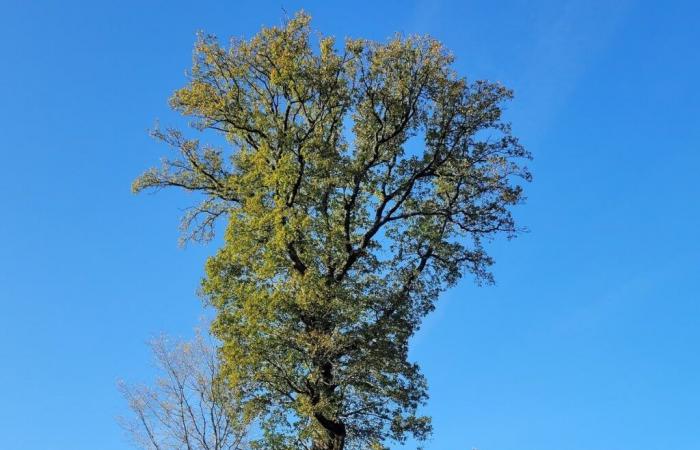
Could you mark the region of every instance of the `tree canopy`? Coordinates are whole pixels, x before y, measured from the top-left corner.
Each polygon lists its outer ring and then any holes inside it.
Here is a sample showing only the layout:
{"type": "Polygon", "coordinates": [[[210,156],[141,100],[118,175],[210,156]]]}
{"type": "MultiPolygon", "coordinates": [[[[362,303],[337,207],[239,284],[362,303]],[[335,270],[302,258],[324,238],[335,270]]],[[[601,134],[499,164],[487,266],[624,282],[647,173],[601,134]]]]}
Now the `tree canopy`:
{"type": "Polygon", "coordinates": [[[409,340],[443,291],[467,273],[479,281],[491,281],[489,267],[493,262],[482,244],[498,233],[513,237],[518,231],[510,210],[523,199],[521,184],[531,178],[523,162],[530,158],[502,117],[503,105],[513,94],[499,83],[466,80],[453,70],[453,57],[435,38],[398,35],[384,43],[348,38],[343,44],[312,32],[309,16],[301,12],[278,27],[264,28],[251,39],[234,39],[224,47],[213,36],[201,35],[197,41],[189,83],[171,97],[172,107],[190,118],[196,130],[224,135],[228,143],[222,147],[203,144],[172,128],[154,134],[174,148],[177,155],[135,180],[134,191],[172,186],[201,193],[203,201],[183,218],[190,238],[207,239],[212,235],[216,218],[227,218],[224,244],[207,262],[201,293],[218,312],[212,330],[221,341],[222,376],[244,394],[244,406],[258,417],[266,435],[256,444],[265,449],[382,449],[388,442],[429,436],[430,421],[417,411],[427,398],[426,380],[407,355],[409,340]]]}

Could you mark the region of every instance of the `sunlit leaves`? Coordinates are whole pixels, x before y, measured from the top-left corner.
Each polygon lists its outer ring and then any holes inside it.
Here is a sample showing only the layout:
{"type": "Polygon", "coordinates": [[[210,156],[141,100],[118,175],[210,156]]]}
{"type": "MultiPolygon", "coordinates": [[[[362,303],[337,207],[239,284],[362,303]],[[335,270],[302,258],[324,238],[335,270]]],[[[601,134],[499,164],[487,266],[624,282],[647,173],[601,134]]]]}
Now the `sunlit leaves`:
{"type": "Polygon", "coordinates": [[[178,151],[179,157],[147,172],[134,183],[134,190],[172,186],[202,192],[205,201],[190,214],[208,224],[224,214],[228,219],[223,247],[208,262],[202,293],[219,312],[212,331],[222,340],[223,371],[232,383],[246,386],[247,402],[258,414],[266,434],[263,448],[378,449],[388,440],[402,441],[410,435],[422,440],[430,431],[429,419],[418,415],[418,409],[427,397],[426,383],[417,366],[407,360],[408,342],[442,291],[468,272],[480,281],[489,281],[491,260],[482,244],[497,234],[514,235],[518,231],[509,209],[523,199],[519,182],[531,177],[521,162],[529,157],[502,118],[502,105],[512,93],[500,84],[462,79],[452,69],[453,56],[431,37],[397,36],[386,43],[347,39],[342,49],[334,39],[312,34],[309,16],[300,13],[279,27],[266,28],[249,40],[235,39],[225,48],[212,36],[199,36],[189,83],[173,95],[172,106],[192,119],[199,130],[224,134],[231,147],[212,150],[173,131],[156,135],[178,151]]]}

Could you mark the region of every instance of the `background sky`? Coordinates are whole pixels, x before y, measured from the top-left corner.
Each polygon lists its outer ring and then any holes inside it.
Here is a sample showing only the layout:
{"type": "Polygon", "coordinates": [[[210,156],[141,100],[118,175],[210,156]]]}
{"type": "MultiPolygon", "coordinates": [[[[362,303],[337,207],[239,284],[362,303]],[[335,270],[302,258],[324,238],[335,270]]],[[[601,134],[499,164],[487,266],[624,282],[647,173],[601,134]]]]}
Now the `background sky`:
{"type": "Polygon", "coordinates": [[[327,34],[384,39],[395,33],[431,33],[456,53],[458,70],[472,79],[499,80],[517,93],[507,112],[516,133],[535,157],[527,204],[516,209],[518,220],[531,231],[513,241],[497,240],[490,246],[496,258],[496,286],[476,287],[468,277],[446,294],[413,342],[412,357],[420,362],[431,386],[428,411],[436,429],[428,450],[695,450],[700,448],[700,208],[699,204],[700,138],[700,9],[694,2],[588,1],[226,1],[60,1],[0,0],[0,372],[0,448],[4,450],[124,450],[131,448],[113,419],[126,409],[115,387],[116,380],[148,381],[152,373],[146,339],[161,332],[188,337],[204,311],[195,294],[206,258],[216,246],[177,247],[179,215],[194,199],[178,192],[135,196],[130,193],[131,180],[169,151],[146,134],[158,119],[163,126],[182,123],[166,106],[171,92],[184,84],[196,30],[203,29],[221,36],[249,35],[302,7],[314,16],[314,26],[327,34]]]}

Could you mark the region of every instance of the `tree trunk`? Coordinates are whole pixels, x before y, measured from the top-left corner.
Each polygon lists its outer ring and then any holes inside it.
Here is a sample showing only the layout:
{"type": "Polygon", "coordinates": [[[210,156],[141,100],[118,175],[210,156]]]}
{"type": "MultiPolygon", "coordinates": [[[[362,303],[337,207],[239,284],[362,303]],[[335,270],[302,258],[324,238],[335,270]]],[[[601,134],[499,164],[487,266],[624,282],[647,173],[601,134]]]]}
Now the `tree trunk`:
{"type": "Polygon", "coordinates": [[[324,441],[314,442],[312,450],[343,450],[344,448],[345,438],[340,436],[336,436],[324,441]]]}
{"type": "MultiPolygon", "coordinates": [[[[346,426],[341,420],[321,411],[316,411],[313,415],[323,429],[323,435],[316,438],[313,441],[311,450],[343,450],[345,445],[346,433],[346,426]]],[[[313,361],[321,376],[321,380],[311,398],[311,403],[315,406],[321,402],[325,403],[330,401],[337,400],[335,391],[337,387],[334,381],[334,369],[336,361],[329,359],[328,355],[323,353],[313,357],[313,361]]],[[[320,333],[324,334],[330,338],[332,327],[330,324],[322,320],[314,320],[313,325],[315,333],[320,333]]]]}
{"type": "Polygon", "coordinates": [[[315,417],[323,427],[326,432],[322,438],[313,442],[312,450],[343,450],[345,445],[346,429],[343,423],[330,420],[326,418],[321,414],[315,414],[315,417]]]}

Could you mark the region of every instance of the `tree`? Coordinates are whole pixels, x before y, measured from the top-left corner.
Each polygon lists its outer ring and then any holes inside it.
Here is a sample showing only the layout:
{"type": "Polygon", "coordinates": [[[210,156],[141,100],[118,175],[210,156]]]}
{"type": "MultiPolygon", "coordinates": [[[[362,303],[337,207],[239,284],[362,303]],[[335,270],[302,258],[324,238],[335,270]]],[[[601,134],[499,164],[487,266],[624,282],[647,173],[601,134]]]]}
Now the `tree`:
{"type": "Polygon", "coordinates": [[[208,260],[201,293],[218,311],[212,330],[222,341],[222,371],[232,384],[246,386],[245,406],[259,415],[265,434],[260,448],[327,450],[381,448],[388,442],[428,436],[431,421],[417,412],[427,397],[426,383],[416,364],[407,359],[408,342],[443,291],[468,272],[479,282],[491,282],[491,260],[482,243],[497,234],[515,235],[518,231],[509,209],[524,198],[518,181],[531,179],[522,162],[530,158],[502,118],[502,105],[513,96],[503,85],[483,81],[469,82],[452,69],[453,58],[434,38],[397,36],[386,43],[347,38],[341,50],[332,37],[312,35],[309,16],[301,12],[281,26],[264,28],[250,40],[235,39],[224,49],[213,36],[201,35],[196,44],[190,82],[172,96],[172,107],[191,119],[195,129],[227,137],[226,149],[202,144],[177,130],[156,131],[154,135],[174,148],[178,156],[143,174],[133,185],[135,192],[150,188],[177,187],[203,194],[203,201],[186,215],[183,222],[193,239],[209,239],[217,217],[228,217],[224,245],[208,260]]]}
{"type": "Polygon", "coordinates": [[[243,450],[249,448],[245,441],[250,421],[245,415],[236,390],[219,377],[219,364],[215,349],[199,335],[194,341],[172,343],[165,337],[154,339],[151,346],[160,376],[153,387],[129,385],[121,382],[119,386],[133,414],[133,418],[120,420],[122,426],[128,433],[136,445],[145,450],[243,450]]]}

